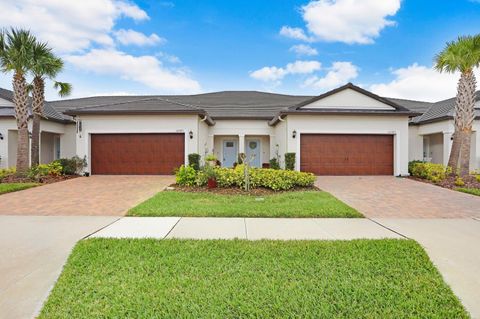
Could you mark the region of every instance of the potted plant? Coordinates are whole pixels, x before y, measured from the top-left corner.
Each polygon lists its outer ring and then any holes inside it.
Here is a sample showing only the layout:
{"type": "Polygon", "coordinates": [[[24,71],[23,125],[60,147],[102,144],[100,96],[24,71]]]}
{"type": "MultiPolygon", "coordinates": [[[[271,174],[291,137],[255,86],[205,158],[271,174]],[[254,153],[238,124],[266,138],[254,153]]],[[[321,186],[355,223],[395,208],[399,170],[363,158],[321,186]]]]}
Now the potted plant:
{"type": "Polygon", "coordinates": [[[215,155],[214,154],[210,154],[205,157],[205,159],[206,163],[210,166],[212,167],[216,166],[217,162],[217,159],[215,155]]]}
{"type": "Polygon", "coordinates": [[[213,166],[209,165],[208,165],[204,167],[204,172],[207,178],[207,185],[209,189],[212,189],[217,187],[216,174],[216,172],[213,166]]]}

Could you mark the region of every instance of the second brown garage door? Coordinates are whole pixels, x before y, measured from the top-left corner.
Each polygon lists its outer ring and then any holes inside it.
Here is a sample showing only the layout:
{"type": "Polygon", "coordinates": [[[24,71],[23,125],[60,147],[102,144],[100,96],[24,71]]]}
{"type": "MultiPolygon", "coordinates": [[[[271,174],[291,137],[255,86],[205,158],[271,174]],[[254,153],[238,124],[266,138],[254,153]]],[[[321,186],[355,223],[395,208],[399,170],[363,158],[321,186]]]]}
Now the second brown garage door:
{"type": "Polygon", "coordinates": [[[302,171],[311,172],[317,175],[393,175],[393,135],[367,135],[345,134],[301,134],[300,138],[301,150],[300,158],[302,171]]]}
{"type": "Polygon", "coordinates": [[[174,169],[184,164],[184,133],[179,134],[174,133],[170,134],[91,134],[91,160],[92,174],[127,175],[147,175],[172,174],[174,169]]]}

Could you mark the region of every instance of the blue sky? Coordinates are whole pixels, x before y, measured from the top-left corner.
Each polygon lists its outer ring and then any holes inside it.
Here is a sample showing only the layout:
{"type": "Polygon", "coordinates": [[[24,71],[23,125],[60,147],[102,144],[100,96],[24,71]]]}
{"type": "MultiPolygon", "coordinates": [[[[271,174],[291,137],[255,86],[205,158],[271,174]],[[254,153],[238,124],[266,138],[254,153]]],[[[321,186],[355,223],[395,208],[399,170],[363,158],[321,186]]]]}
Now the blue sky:
{"type": "MultiPolygon", "coordinates": [[[[294,94],[319,94],[349,81],[382,95],[428,100],[436,100],[449,97],[455,93],[456,75],[441,75],[431,69],[434,55],[442,49],[447,41],[453,40],[459,35],[479,33],[480,2],[465,0],[361,0],[269,1],[141,0],[135,1],[109,0],[57,1],[13,1],[0,0],[0,26],[28,27],[41,39],[47,41],[66,62],[65,72],[58,79],[71,82],[74,87],[74,97],[104,94],[175,94],[229,90],[258,90],[294,94]]],[[[1,74],[0,87],[10,87],[10,77],[1,74]]],[[[54,91],[48,90],[48,98],[55,98],[54,91]]]]}

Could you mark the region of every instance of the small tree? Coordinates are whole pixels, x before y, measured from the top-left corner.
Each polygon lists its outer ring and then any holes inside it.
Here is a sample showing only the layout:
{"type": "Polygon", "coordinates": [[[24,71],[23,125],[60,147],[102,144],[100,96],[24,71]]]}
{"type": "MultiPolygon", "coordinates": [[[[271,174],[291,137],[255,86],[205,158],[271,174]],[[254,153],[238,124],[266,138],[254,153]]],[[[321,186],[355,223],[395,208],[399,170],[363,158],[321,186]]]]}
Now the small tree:
{"type": "Polygon", "coordinates": [[[459,72],[461,73],[457,89],[457,94],[455,102],[455,128],[450,156],[448,163],[454,173],[460,169],[461,176],[469,174],[470,152],[471,143],[472,127],[475,116],[475,101],[476,81],[473,69],[480,65],[480,35],[459,37],[456,41],[448,42],[444,50],[439,53],[435,58],[436,62],[435,68],[440,72],[445,72],[452,73],[459,72]]]}

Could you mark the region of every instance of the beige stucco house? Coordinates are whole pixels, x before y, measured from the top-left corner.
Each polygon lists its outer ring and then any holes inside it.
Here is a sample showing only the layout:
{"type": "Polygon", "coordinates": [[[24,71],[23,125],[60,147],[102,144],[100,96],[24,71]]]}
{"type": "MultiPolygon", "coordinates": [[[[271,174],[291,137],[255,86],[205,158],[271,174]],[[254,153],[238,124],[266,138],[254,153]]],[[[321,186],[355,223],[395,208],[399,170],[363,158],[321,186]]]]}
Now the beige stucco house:
{"type": "MultiPolygon", "coordinates": [[[[223,166],[231,166],[237,161],[239,153],[246,153],[254,167],[268,166],[270,158],[278,158],[283,166],[285,152],[296,153],[296,170],[309,171],[319,175],[408,175],[408,160],[416,159],[439,160],[436,153],[442,153],[441,162],[448,154],[450,126],[432,128],[452,119],[424,123],[421,118],[436,108],[436,104],[423,102],[380,97],[350,83],[319,96],[296,96],[250,91],[235,91],[188,95],[148,96],[104,96],[46,102],[45,117],[41,126],[41,162],[47,162],[61,157],[86,156],[88,164],[87,171],[93,174],[170,174],[174,168],[188,161],[188,154],[197,153],[204,156],[214,153],[223,166]],[[440,132],[445,149],[438,150],[440,132]],[[427,153],[423,154],[424,145],[428,145],[427,153]]],[[[14,166],[16,158],[16,129],[11,92],[1,89],[0,94],[0,167],[14,166]]],[[[474,137],[476,147],[472,151],[472,167],[478,167],[480,160],[478,139],[474,137]]]]}

